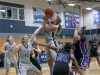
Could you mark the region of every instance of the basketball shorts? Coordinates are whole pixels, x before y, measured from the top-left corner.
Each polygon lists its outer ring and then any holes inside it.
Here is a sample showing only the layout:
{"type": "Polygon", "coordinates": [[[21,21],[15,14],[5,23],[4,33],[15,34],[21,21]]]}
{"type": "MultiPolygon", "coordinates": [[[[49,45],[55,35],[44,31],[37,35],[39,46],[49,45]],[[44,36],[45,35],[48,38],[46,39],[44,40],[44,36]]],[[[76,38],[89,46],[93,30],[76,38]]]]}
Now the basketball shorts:
{"type": "Polygon", "coordinates": [[[89,58],[98,57],[99,57],[99,55],[97,51],[90,50],[90,54],[89,58]]]}
{"type": "Polygon", "coordinates": [[[34,75],[35,73],[39,73],[40,72],[31,62],[28,64],[23,64],[25,63],[18,62],[18,75],[34,75]]]}
{"type": "MultiPolygon", "coordinates": [[[[46,50],[47,60],[55,59],[57,55],[56,51],[55,51],[51,49],[47,48],[46,48],[45,52],[46,50]]],[[[51,41],[52,42],[46,43],[49,45],[56,46],[57,47],[58,46],[56,42],[55,43],[51,41]]]]}
{"type": "Polygon", "coordinates": [[[35,58],[36,59],[31,58],[30,60],[35,67],[37,67],[41,72],[42,70],[42,69],[37,59],[35,58]]]}
{"type": "Polygon", "coordinates": [[[68,64],[55,64],[52,72],[53,74],[51,75],[69,75],[70,73],[70,69],[68,64]]]}
{"type": "Polygon", "coordinates": [[[14,56],[10,58],[6,57],[5,56],[4,63],[4,68],[5,70],[9,70],[11,66],[11,65],[15,67],[16,68],[18,68],[16,58],[14,56]]]}
{"type": "MultiPolygon", "coordinates": [[[[78,57],[75,57],[78,63],[80,69],[82,69],[86,70],[88,63],[88,58],[89,60],[88,56],[81,57],[77,56],[78,57]]],[[[72,68],[76,68],[73,62],[72,64],[72,68]]]]}

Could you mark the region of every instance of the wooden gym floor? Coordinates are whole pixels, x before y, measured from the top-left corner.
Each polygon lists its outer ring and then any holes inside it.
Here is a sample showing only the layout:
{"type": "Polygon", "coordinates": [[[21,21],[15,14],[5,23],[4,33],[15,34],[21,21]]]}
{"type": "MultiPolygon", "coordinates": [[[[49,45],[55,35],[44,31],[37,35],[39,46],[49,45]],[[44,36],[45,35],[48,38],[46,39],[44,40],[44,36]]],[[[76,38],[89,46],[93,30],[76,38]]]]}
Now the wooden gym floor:
{"type": "MultiPolygon", "coordinates": [[[[89,70],[87,72],[86,70],[86,75],[100,75],[100,68],[97,63],[95,59],[92,59],[89,70]]],[[[43,71],[43,75],[51,75],[49,73],[49,69],[47,65],[48,64],[41,64],[43,71]]],[[[15,69],[13,68],[11,68],[10,71],[9,75],[17,75],[15,73],[15,69]]],[[[5,71],[4,69],[0,69],[0,75],[4,75],[5,71]]]]}

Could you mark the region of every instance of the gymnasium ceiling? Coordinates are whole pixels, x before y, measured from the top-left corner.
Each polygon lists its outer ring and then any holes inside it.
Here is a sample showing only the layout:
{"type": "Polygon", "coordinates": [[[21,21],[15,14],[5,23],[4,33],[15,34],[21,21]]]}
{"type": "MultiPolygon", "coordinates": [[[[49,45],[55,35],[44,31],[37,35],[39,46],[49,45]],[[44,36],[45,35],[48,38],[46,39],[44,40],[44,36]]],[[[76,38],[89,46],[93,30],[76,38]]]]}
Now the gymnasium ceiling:
{"type": "Polygon", "coordinates": [[[100,7],[100,0],[38,0],[43,2],[50,3],[52,5],[57,5],[61,4],[66,7],[68,5],[66,4],[73,3],[77,5],[75,6],[80,6],[81,8],[92,7],[90,8],[95,8],[100,7]],[[51,2],[48,2],[49,1],[51,2]]]}

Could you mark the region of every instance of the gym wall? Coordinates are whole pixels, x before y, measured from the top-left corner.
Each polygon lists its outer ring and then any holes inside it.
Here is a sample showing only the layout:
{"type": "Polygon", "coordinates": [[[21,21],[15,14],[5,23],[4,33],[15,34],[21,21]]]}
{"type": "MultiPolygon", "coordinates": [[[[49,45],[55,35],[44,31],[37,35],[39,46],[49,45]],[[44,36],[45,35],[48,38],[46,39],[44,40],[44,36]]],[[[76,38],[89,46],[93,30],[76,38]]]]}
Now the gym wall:
{"type": "MultiPolygon", "coordinates": [[[[34,20],[33,15],[34,15],[32,7],[33,8],[37,8],[46,9],[48,7],[52,7],[56,10],[54,11],[58,11],[60,14],[61,20],[62,18],[62,22],[61,25],[62,23],[64,30],[63,28],[60,36],[57,36],[57,38],[62,38],[63,35],[65,35],[65,38],[72,38],[72,37],[74,30],[75,29],[66,29],[64,28],[65,22],[64,12],[67,11],[67,12],[76,13],[80,15],[80,25],[83,26],[83,21],[82,12],[79,8],[69,7],[64,8],[62,5],[58,6],[59,5],[47,5],[49,4],[44,2],[40,2],[37,0],[24,0],[24,1],[22,0],[0,0],[1,1],[0,4],[1,5],[9,6],[9,5],[13,7],[24,8],[25,17],[25,21],[12,20],[4,19],[0,19],[0,38],[5,38],[9,35],[7,34],[14,36],[12,37],[18,38],[22,35],[26,34],[30,36],[31,36],[31,35],[39,25],[40,24],[33,24],[34,20]],[[13,27],[12,29],[10,26],[11,24],[13,27]]],[[[40,38],[43,37],[44,32],[42,31],[40,31],[38,36],[40,36],[40,38]]]]}
{"type": "Polygon", "coordinates": [[[90,39],[92,39],[94,33],[97,33],[98,34],[98,38],[100,41],[100,25],[95,25],[93,21],[93,10],[83,10],[83,25],[85,25],[87,29],[85,34],[86,34],[87,39],[87,43],[90,39]]]}
{"type": "MultiPolygon", "coordinates": [[[[46,9],[44,8],[49,7],[49,5],[47,3],[41,2],[34,0],[28,0],[28,1],[26,0],[22,1],[18,0],[0,0],[1,1],[0,4],[1,5],[10,6],[8,5],[20,8],[24,8],[25,17],[25,21],[10,20],[6,19],[0,19],[0,33],[1,31],[0,35],[3,35],[1,36],[0,37],[0,38],[4,38],[8,36],[8,34],[11,35],[13,35],[13,37],[18,38],[23,35],[26,34],[30,36],[39,25],[35,24],[33,24],[34,20],[33,16],[34,14],[32,8],[37,8],[46,9]],[[13,25],[13,28],[10,28],[10,25],[13,25]]],[[[99,34],[100,34],[100,25],[94,25],[93,22],[93,12],[92,10],[88,11],[90,10],[85,10],[81,11],[79,8],[69,7],[64,8],[61,4],[61,6],[55,5],[50,5],[51,8],[52,7],[61,14],[60,15],[60,16],[62,20],[62,23],[60,24],[65,25],[65,20],[64,13],[65,11],[73,13],[77,13],[80,14],[80,24],[81,26],[85,25],[87,28],[86,33],[85,33],[88,40],[90,40],[92,38],[92,34],[96,33],[99,34]]],[[[57,36],[57,38],[62,38],[63,35],[65,35],[65,38],[72,38],[72,37],[74,30],[75,29],[65,29],[65,27],[62,31],[60,36],[57,36]]],[[[41,38],[44,36],[41,36],[45,33],[42,31],[40,31],[38,36],[41,38]]]]}

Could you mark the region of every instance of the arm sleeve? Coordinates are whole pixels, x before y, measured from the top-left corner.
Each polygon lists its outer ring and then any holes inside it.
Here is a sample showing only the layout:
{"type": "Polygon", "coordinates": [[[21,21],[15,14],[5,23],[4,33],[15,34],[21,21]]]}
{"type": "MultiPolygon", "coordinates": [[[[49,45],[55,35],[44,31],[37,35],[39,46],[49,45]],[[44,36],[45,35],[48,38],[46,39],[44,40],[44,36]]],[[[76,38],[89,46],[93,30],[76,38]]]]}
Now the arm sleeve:
{"type": "Polygon", "coordinates": [[[80,41],[85,42],[86,41],[86,37],[83,35],[80,36],[80,41]]]}

